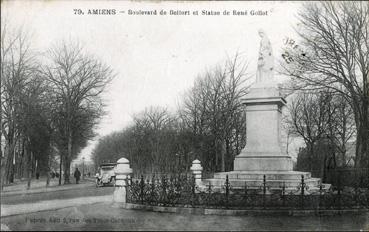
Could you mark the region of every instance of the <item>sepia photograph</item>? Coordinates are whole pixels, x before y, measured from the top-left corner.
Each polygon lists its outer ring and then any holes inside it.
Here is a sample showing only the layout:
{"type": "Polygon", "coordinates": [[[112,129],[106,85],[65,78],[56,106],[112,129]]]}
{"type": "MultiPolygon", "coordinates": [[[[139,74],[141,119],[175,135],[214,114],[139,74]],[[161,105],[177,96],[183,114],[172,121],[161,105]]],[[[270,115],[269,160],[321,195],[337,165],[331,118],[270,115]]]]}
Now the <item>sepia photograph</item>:
{"type": "Polygon", "coordinates": [[[369,1],[234,1],[34,0],[1,0],[1,78],[0,151],[1,163],[0,186],[0,217],[1,231],[46,231],[50,230],[117,231],[369,231],[369,1]]]}

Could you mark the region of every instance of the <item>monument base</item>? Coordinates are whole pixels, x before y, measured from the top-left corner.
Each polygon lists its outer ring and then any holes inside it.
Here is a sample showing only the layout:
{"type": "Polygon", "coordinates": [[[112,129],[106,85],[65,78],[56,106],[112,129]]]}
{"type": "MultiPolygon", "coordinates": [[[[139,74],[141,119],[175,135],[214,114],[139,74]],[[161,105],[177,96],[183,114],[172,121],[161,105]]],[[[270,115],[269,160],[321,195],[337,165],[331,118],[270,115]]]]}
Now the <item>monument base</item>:
{"type": "Polygon", "coordinates": [[[287,156],[238,156],[235,158],[234,165],[234,171],[245,171],[243,170],[252,171],[261,171],[259,172],[268,171],[292,171],[292,166],[293,168],[291,157],[287,156]]]}
{"type": "Polygon", "coordinates": [[[302,175],[305,186],[311,191],[318,190],[321,185],[324,191],[330,189],[330,184],[321,184],[320,178],[312,178],[311,173],[294,171],[291,157],[282,149],[280,140],[281,136],[281,124],[282,114],[281,109],[286,103],[285,99],[279,95],[279,90],[274,83],[257,83],[250,91],[243,103],[246,105],[246,146],[234,160],[234,171],[215,173],[213,178],[202,180],[199,184],[199,189],[205,191],[210,185],[214,191],[224,191],[224,186],[226,182],[227,176],[231,189],[244,189],[246,185],[248,189],[259,189],[263,187],[265,175],[266,186],[270,190],[280,190],[284,187],[285,191],[291,191],[296,193],[302,182],[302,175]]]}
{"type": "MultiPolygon", "coordinates": [[[[244,189],[246,185],[248,189],[260,189],[263,185],[264,174],[266,181],[266,185],[269,190],[281,190],[284,185],[286,191],[296,191],[301,184],[302,175],[304,178],[304,182],[308,187],[309,191],[318,191],[321,184],[320,178],[312,178],[310,172],[288,171],[231,171],[229,172],[223,172],[215,173],[213,178],[203,180],[199,186],[199,190],[206,190],[210,184],[214,191],[224,191],[224,185],[227,177],[232,189],[244,189]]],[[[322,186],[324,191],[328,190],[331,185],[329,184],[323,184],[322,186]]]]}

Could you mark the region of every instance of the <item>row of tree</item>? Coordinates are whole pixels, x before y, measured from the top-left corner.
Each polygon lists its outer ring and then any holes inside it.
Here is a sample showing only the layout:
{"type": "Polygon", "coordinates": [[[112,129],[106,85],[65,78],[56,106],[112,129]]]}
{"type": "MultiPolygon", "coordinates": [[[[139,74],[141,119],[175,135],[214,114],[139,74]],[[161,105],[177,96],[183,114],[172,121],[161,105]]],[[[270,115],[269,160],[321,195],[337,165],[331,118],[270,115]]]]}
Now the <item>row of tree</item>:
{"type": "Polygon", "coordinates": [[[131,162],[133,169],[139,173],[158,173],[182,171],[187,171],[192,161],[196,158],[202,160],[205,171],[209,172],[230,170],[233,166],[233,159],[238,154],[245,143],[245,121],[241,103],[241,99],[246,93],[245,76],[246,68],[238,55],[198,77],[192,89],[187,91],[179,108],[175,115],[164,108],[158,107],[151,107],[134,116],[132,125],[121,131],[101,138],[93,153],[93,158],[96,165],[109,160],[114,162],[121,157],[127,157],[131,162]]]}
{"type": "Polygon", "coordinates": [[[38,52],[33,50],[27,33],[21,29],[12,28],[2,16],[1,31],[1,138],[1,185],[6,184],[13,181],[15,177],[29,177],[29,186],[33,172],[49,174],[51,165],[55,162],[55,153],[59,156],[60,171],[64,169],[64,183],[69,183],[71,161],[86,144],[87,140],[94,136],[93,129],[102,114],[102,103],[100,94],[113,76],[111,68],[107,66],[94,57],[90,55],[77,43],[63,41],[55,45],[46,51],[38,52]]]}

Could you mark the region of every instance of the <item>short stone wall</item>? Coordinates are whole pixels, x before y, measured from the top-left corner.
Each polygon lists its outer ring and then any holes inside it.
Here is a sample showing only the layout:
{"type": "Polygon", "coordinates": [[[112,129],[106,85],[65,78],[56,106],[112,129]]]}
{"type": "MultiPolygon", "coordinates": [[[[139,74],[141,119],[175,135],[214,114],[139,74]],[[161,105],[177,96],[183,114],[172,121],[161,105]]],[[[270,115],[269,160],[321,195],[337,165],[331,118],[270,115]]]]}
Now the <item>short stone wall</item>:
{"type": "Polygon", "coordinates": [[[353,214],[361,214],[369,212],[369,209],[354,209],[332,210],[309,210],[287,209],[250,209],[246,210],[228,209],[201,208],[185,207],[177,207],[155,206],[146,205],[127,203],[121,204],[114,204],[114,207],[135,210],[142,210],[155,212],[172,213],[187,214],[210,215],[238,216],[250,216],[275,215],[282,216],[280,215],[289,216],[328,216],[332,215],[353,214]]]}

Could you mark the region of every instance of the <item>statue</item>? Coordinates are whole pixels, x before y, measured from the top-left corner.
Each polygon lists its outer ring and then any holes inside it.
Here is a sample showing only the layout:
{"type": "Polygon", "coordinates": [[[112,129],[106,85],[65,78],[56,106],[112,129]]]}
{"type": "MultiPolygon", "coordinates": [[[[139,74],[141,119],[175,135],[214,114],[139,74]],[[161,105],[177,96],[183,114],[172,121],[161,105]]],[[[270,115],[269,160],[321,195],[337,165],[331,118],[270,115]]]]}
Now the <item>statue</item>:
{"type": "Polygon", "coordinates": [[[271,44],[268,38],[265,33],[261,28],[258,32],[261,38],[259,52],[258,64],[256,76],[256,83],[272,81],[273,77],[274,63],[273,51],[272,50],[271,44]]]}

